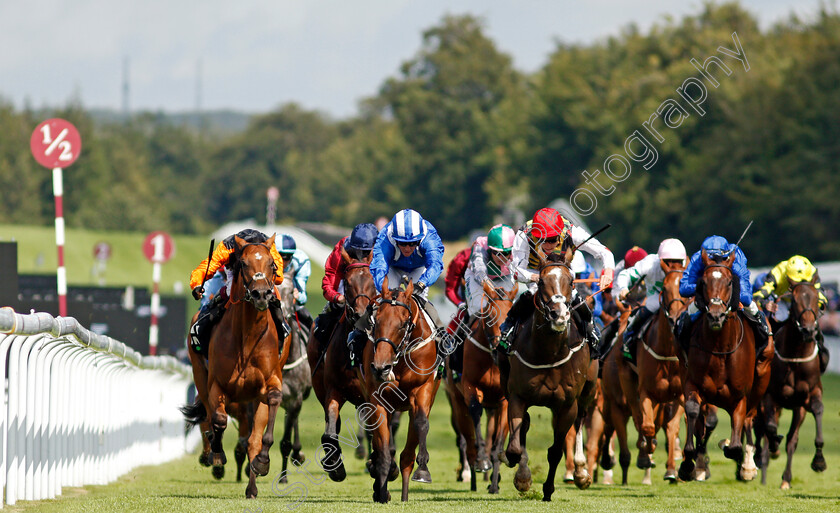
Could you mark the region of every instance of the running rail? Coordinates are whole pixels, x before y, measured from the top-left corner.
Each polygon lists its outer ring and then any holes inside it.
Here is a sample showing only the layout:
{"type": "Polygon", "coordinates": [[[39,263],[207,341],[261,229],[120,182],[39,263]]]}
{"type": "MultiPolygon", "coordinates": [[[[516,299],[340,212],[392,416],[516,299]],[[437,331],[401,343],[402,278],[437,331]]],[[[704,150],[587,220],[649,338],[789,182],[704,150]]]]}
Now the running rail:
{"type": "Polygon", "coordinates": [[[39,500],[61,496],[62,487],[110,483],[137,466],[163,463],[180,457],[194,448],[200,439],[196,429],[186,437],[183,418],[177,407],[185,403],[192,376],[189,367],[170,356],[144,356],[116,340],[90,332],[71,317],[53,317],[46,313],[20,314],[8,307],[0,308],[0,356],[7,364],[0,366],[0,385],[4,385],[3,405],[0,409],[0,456],[0,488],[5,493],[3,503],[13,505],[19,500],[39,500]]]}

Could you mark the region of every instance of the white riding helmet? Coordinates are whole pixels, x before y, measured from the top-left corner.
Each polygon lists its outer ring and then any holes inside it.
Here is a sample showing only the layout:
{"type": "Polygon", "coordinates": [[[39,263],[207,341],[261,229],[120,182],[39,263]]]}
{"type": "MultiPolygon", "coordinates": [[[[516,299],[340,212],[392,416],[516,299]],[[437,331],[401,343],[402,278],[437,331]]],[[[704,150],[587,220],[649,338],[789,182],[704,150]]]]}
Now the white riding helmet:
{"type": "Polygon", "coordinates": [[[685,247],[681,241],[673,238],[669,238],[662,241],[659,247],[657,254],[660,260],[682,260],[684,263],[687,256],[685,247]]]}
{"type": "Polygon", "coordinates": [[[585,259],[581,251],[575,251],[571,264],[571,268],[572,272],[576,275],[582,273],[586,271],[586,264],[585,259]]]}

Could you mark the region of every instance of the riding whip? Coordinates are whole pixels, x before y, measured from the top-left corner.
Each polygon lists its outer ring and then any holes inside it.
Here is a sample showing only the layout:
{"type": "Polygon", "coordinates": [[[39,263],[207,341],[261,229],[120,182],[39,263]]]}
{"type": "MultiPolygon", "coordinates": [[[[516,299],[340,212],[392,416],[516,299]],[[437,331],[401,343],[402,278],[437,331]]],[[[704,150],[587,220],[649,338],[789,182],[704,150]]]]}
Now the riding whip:
{"type": "Polygon", "coordinates": [[[202,281],[202,286],[201,284],[202,289],[207,279],[207,275],[209,271],[210,262],[212,258],[212,255],[215,244],[215,239],[211,239],[210,249],[209,250],[207,262],[207,268],[206,268],[204,277],[202,281]]]}
{"type": "Polygon", "coordinates": [[[738,246],[745,236],[748,231],[752,225],[753,224],[753,220],[751,220],[748,225],[745,229],[741,236],[738,240],[735,245],[738,246]]]}
{"type": "Polygon", "coordinates": [[[575,246],[572,250],[573,252],[575,251],[580,247],[585,244],[590,240],[594,238],[594,237],[612,226],[608,223],[600,229],[595,232],[588,237],[588,238],[579,244],[575,246]]]}

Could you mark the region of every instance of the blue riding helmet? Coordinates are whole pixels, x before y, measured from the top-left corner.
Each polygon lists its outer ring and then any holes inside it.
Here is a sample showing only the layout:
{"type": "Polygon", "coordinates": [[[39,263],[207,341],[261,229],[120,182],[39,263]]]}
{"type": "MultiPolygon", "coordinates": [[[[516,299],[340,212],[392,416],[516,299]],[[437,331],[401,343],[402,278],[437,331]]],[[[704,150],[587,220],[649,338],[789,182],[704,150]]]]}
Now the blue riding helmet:
{"type": "Polygon", "coordinates": [[[758,274],[752,284],[752,292],[754,293],[761,289],[764,284],[766,276],[767,276],[768,272],[763,272],[758,274]]]}
{"type": "Polygon", "coordinates": [[[396,213],[392,221],[393,228],[392,237],[394,241],[404,243],[419,242],[425,237],[426,233],[425,223],[421,215],[417,212],[411,209],[405,209],[396,213]]]}
{"type": "Polygon", "coordinates": [[[280,239],[279,244],[275,244],[278,252],[282,255],[292,255],[296,250],[296,244],[294,239],[289,235],[283,234],[280,239]]]}
{"type": "Polygon", "coordinates": [[[363,223],[357,225],[354,227],[350,236],[345,243],[345,248],[366,251],[372,250],[375,244],[378,233],[378,231],[375,225],[370,223],[363,223]]]}
{"type": "Polygon", "coordinates": [[[730,251],[730,245],[726,239],[722,236],[712,235],[704,240],[700,248],[705,251],[707,255],[711,257],[720,255],[721,256],[726,256],[730,251]]]}

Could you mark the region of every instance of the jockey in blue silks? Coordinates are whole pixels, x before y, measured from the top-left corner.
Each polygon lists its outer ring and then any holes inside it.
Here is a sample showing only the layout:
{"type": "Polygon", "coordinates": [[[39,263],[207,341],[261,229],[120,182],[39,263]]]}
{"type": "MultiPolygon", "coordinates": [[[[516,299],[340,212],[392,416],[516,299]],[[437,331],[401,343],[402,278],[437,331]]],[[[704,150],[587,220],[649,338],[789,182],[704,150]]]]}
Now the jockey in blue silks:
{"type": "MultiPolygon", "coordinates": [[[[370,269],[377,290],[381,291],[384,279],[388,277],[389,288],[398,286],[405,275],[414,283],[414,295],[431,318],[438,342],[444,331],[439,317],[432,303],[427,300],[428,288],[436,282],[444,268],[443,262],[444,246],[434,226],[423,218],[419,213],[411,209],[405,209],[396,213],[392,220],[379,232],[374,248],[370,269]]],[[[348,344],[355,347],[368,337],[357,322],[357,328],[351,332],[348,338],[348,344]]],[[[367,329],[371,328],[368,321],[367,329]]]]}
{"type": "Polygon", "coordinates": [[[276,244],[278,252],[282,257],[284,265],[284,275],[293,277],[294,285],[294,294],[295,298],[294,303],[297,316],[300,321],[306,328],[311,330],[313,320],[311,315],[305,307],[307,300],[306,286],[311,273],[311,264],[309,258],[304,251],[296,247],[296,243],[293,237],[283,233],[279,238],[281,243],[276,244]]]}
{"type": "MultiPolygon", "coordinates": [[[[702,277],[705,268],[702,257],[703,252],[710,258],[716,261],[728,258],[734,250],[735,257],[732,267],[732,273],[738,277],[739,298],[747,318],[754,323],[756,334],[756,351],[759,355],[766,345],[771,332],[765,316],[753,300],[751,292],[750,274],[747,265],[747,259],[740,247],[730,243],[722,236],[713,235],[705,239],[701,246],[701,250],[693,254],[680,282],[680,295],[684,297],[691,297],[695,296],[697,284],[702,277]]],[[[682,314],[675,326],[675,336],[687,353],[688,346],[694,323],[701,314],[693,302],[687,311],[682,314]]]]}

